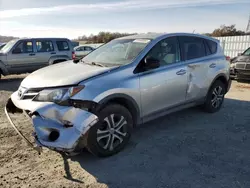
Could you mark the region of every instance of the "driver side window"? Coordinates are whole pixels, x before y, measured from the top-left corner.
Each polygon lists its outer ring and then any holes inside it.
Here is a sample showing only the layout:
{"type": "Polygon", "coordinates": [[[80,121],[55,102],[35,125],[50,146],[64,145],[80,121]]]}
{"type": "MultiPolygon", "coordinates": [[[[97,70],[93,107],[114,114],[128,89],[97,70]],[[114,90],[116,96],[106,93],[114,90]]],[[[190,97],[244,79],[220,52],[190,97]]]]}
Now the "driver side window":
{"type": "Polygon", "coordinates": [[[164,39],[156,44],[149,52],[146,57],[147,58],[153,58],[159,60],[160,64],[160,66],[163,66],[175,63],[180,62],[180,53],[179,44],[177,38],[178,37],[170,37],[165,39],[164,39]]]}
{"type": "Polygon", "coordinates": [[[33,46],[32,41],[23,41],[19,43],[12,52],[13,54],[22,53],[32,53],[33,51],[33,46]]]}

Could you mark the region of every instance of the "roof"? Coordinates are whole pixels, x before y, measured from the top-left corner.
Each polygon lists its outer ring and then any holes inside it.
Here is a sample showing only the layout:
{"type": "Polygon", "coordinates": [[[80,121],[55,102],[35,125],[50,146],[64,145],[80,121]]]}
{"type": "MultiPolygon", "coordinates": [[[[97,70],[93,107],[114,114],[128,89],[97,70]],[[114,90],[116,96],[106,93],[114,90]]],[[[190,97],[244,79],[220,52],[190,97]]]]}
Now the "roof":
{"type": "Polygon", "coordinates": [[[147,33],[149,34],[145,34],[131,35],[119,38],[120,39],[143,39],[141,38],[146,39],[154,39],[160,36],[164,35],[164,33],[147,33]]]}
{"type": "Polygon", "coordinates": [[[216,41],[218,41],[217,39],[203,35],[199,34],[191,33],[150,33],[148,34],[144,34],[132,35],[124,37],[118,38],[119,39],[155,39],[159,37],[170,36],[194,36],[208,39],[216,41]]]}
{"type": "Polygon", "coordinates": [[[55,40],[53,39],[60,40],[70,40],[67,38],[59,38],[55,37],[45,38],[42,37],[38,38],[21,38],[16,40],[22,40],[23,39],[28,40],[26,39],[31,40],[35,40],[33,39],[38,40],[38,39],[42,40],[46,39],[47,40],[55,40]]]}

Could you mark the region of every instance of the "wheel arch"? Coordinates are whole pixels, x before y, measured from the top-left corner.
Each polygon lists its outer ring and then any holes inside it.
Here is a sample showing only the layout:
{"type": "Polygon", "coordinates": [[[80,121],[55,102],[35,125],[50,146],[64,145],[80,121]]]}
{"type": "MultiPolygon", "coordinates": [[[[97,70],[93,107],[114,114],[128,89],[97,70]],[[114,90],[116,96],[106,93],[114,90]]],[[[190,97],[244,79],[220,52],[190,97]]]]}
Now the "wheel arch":
{"type": "Polygon", "coordinates": [[[213,85],[217,80],[220,80],[224,85],[225,83],[225,88],[227,93],[227,87],[228,89],[229,83],[227,77],[225,74],[221,73],[222,74],[218,74],[213,80],[207,92],[208,93],[213,85]]]}
{"type": "Polygon", "coordinates": [[[0,74],[4,75],[8,75],[8,70],[3,62],[0,60],[0,74]]]}
{"type": "Polygon", "coordinates": [[[49,65],[51,65],[55,62],[53,61],[64,60],[66,61],[71,59],[66,55],[61,55],[59,56],[54,56],[50,57],[49,61],[49,65]]]}
{"type": "Polygon", "coordinates": [[[111,95],[106,97],[99,102],[100,105],[99,110],[100,110],[110,103],[114,103],[119,104],[127,108],[131,114],[133,119],[134,125],[134,126],[140,123],[141,122],[140,115],[140,109],[137,103],[132,97],[125,94],[113,94],[111,95]]]}

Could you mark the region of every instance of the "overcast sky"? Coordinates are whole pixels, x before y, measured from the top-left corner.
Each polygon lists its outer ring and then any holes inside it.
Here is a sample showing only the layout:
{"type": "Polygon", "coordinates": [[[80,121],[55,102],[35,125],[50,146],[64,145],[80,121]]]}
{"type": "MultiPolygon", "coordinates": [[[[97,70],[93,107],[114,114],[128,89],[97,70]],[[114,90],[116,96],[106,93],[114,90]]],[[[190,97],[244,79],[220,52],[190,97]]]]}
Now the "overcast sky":
{"type": "Polygon", "coordinates": [[[250,0],[83,0],[0,0],[0,35],[23,37],[62,37],[75,38],[82,35],[96,34],[100,31],[136,32],[140,33],[147,32],[193,32],[193,31],[201,33],[210,32],[217,28],[222,24],[236,24],[237,29],[245,30],[250,12],[250,0]]]}

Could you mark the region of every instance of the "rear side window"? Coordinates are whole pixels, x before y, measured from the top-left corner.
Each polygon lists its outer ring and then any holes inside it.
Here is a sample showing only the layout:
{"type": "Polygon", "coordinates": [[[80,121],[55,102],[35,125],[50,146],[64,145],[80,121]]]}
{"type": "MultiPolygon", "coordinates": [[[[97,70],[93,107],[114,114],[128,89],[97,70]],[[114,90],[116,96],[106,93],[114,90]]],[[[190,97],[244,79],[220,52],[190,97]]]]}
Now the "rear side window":
{"type": "Polygon", "coordinates": [[[217,43],[213,41],[209,40],[205,40],[206,44],[207,44],[211,54],[215,54],[217,51],[217,43]]]}
{"type": "Polygon", "coordinates": [[[52,41],[36,41],[36,44],[37,52],[50,52],[54,51],[54,49],[52,41]]]}
{"type": "Polygon", "coordinates": [[[184,60],[189,60],[199,58],[206,56],[204,42],[203,44],[203,39],[196,37],[180,36],[182,37],[179,37],[181,48],[182,54],[182,58],[183,56],[184,60]]]}
{"type": "Polygon", "coordinates": [[[70,49],[67,41],[56,41],[57,46],[59,51],[69,51],[70,49]]]}

